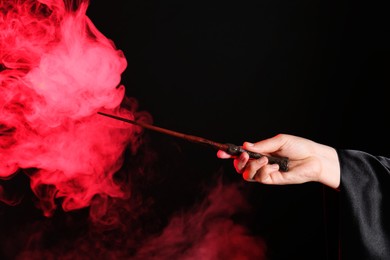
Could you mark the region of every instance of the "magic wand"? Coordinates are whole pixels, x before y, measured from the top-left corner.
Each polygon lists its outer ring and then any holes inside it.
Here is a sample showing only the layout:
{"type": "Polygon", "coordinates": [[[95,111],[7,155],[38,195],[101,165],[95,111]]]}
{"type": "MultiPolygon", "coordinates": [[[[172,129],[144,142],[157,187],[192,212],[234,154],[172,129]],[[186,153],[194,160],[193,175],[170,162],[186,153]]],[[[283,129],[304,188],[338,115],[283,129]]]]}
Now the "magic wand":
{"type": "Polygon", "coordinates": [[[258,159],[264,156],[268,157],[268,164],[278,164],[280,170],[285,172],[288,171],[288,166],[289,160],[285,157],[279,157],[269,156],[254,152],[249,151],[244,149],[240,146],[228,143],[220,143],[196,136],[182,133],[166,129],[149,124],[137,121],[135,121],[125,118],[101,112],[97,112],[98,114],[118,120],[128,123],[140,126],[144,128],[162,133],[173,136],[193,142],[207,145],[219,150],[225,151],[227,153],[233,156],[238,156],[244,152],[248,153],[249,157],[253,159],[258,159]]]}

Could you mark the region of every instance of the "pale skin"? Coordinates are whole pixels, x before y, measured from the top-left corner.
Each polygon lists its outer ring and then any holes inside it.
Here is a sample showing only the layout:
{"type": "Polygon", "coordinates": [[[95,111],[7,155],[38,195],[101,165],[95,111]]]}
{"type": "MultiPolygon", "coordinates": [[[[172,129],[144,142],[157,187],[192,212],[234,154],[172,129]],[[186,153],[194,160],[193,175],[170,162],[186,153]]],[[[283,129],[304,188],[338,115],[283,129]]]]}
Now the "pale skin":
{"type": "Polygon", "coordinates": [[[308,139],[292,135],[284,134],[280,134],[270,138],[255,143],[243,142],[243,148],[247,150],[267,155],[289,157],[289,168],[287,172],[279,171],[279,165],[275,164],[268,164],[268,159],[264,156],[259,159],[249,159],[248,153],[243,153],[238,157],[234,157],[221,150],[217,152],[218,157],[224,159],[233,159],[233,164],[237,172],[241,174],[244,179],[248,181],[256,181],[260,183],[274,185],[300,184],[308,182],[318,182],[337,190],[339,189],[340,183],[340,166],[338,156],[336,150],[332,147],[318,143],[308,139]]]}

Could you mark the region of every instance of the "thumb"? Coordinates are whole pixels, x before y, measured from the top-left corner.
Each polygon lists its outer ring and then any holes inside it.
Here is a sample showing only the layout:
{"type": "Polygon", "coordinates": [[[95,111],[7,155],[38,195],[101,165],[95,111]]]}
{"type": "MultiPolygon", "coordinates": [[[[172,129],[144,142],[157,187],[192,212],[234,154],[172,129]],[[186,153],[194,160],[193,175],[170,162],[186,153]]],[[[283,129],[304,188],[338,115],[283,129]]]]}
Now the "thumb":
{"type": "Polygon", "coordinates": [[[276,152],[276,151],[280,150],[287,141],[284,134],[279,134],[271,138],[265,139],[255,143],[245,142],[244,141],[243,147],[244,149],[255,152],[268,154],[276,152]]]}

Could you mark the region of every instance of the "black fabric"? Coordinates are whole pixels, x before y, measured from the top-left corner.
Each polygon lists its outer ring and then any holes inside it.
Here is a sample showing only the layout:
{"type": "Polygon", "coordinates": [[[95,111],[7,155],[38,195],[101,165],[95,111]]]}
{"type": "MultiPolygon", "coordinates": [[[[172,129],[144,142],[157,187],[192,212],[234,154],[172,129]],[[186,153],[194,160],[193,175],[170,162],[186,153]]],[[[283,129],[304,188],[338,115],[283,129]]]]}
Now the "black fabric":
{"type": "Polygon", "coordinates": [[[362,151],[350,150],[338,150],[341,170],[340,201],[340,257],[342,260],[349,259],[390,259],[390,159],[384,157],[371,155],[362,151]]]}

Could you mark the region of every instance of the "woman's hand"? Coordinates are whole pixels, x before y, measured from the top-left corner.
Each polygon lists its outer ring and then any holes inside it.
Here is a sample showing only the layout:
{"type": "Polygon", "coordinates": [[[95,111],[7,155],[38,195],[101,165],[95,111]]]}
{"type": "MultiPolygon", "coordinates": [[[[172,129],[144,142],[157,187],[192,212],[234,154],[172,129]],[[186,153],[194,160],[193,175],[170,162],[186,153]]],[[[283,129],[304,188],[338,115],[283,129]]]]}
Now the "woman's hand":
{"type": "Polygon", "coordinates": [[[287,172],[279,171],[279,165],[275,164],[268,164],[268,160],[265,155],[259,159],[250,159],[248,153],[243,153],[238,157],[234,157],[221,150],[217,152],[218,157],[223,159],[234,158],[233,163],[235,168],[238,173],[242,174],[243,178],[248,181],[256,181],[265,184],[281,185],[290,184],[299,184],[307,182],[319,182],[338,190],[340,183],[340,169],[338,157],[336,150],[329,146],[323,145],[307,139],[291,135],[283,134],[279,134],[274,137],[260,141],[253,144],[246,141],[243,145],[243,149],[267,155],[286,157],[289,158],[289,169],[287,172]]]}

